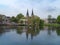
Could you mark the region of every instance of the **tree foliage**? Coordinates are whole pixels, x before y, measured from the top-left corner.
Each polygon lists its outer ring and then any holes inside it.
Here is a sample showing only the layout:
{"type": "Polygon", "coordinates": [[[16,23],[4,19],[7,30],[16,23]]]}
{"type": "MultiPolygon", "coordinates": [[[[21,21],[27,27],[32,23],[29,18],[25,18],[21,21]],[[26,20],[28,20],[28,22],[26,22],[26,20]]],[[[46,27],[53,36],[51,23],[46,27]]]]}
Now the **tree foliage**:
{"type": "Polygon", "coordinates": [[[17,20],[13,15],[11,18],[11,22],[17,22],[17,20]]]}
{"type": "Polygon", "coordinates": [[[44,22],[41,18],[40,21],[39,25],[40,27],[44,26],[44,22]]]}
{"type": "Polygon", "coordinates": [[[25,16],[21,13],[17,15],[16,18],[18,21],[25,16]]]}
{"type": "Polygon", "coordinates": [[[18,23],[21,18],[24,18],[24,15],[21,13],[19,13],[16,17],[12,16],[11,18],[11,22],[15,22],[18,23]]]}
{"type": "Polygon", "coordinates": [[[57,18],[57,23],[59,23],[60,25],[60,14],[57,18]]]}
{"type": "Polygon", "coordinates": [[[35,15],[34,16],[29,18],[29,24],[33,27],[31,28],[36,28],[34,27],[39,28],[39,25],[40,17],[39,17],[35,15]]]}

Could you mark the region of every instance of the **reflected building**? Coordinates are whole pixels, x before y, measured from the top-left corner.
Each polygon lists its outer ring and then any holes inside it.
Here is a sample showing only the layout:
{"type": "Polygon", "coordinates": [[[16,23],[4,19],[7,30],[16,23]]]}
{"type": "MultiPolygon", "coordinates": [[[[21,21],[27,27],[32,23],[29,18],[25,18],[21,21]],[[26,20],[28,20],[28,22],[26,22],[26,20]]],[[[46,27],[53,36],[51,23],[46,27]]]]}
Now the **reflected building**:
{"type": "Polygon", "coordinates": [[[32,41],[33,37],[38,35],[40,31],[38,28],[38,30],[34,28],[30,28],[28,27],[26,32],[26,36],[27,40],[29,38],[31,38],[32,41]]]}
{"type": "Polygon", "coordinates": [[[8,28],[4,26],[0,26],[0,35],[4,34],[4,33],[12,31],[9,29],[11,28],[8,28]]]}
{"type": "Polygon", "coordinates": [[[51,27],[48,27],[48,31],[47,29],[48,32],[48,35],[51,35],[51,27]]]}
{"type": "Polygon", "coordinates": [[[0,36],[4,33],[6,32],[4,30],[1,26],[0,28],[0,36]]]}
{"type": "Polygon", "coordinates": [[[24,26],[19,26],[16,31],[17,33],[21,35],[22,34],[25,32],[26,34],[26,38],[29,39],[30,37],[31,41],[35,35],[36,36],[39,34],[40,30],[35,28],[27,27],[29,26],[23,27],[24,26]]]}
{"type": "Polygon", "coordinates": [[[40,30],[35,28],[27,27],[29,26],[23,27],[24,26],[20,27],[22,26],[18,27],[16,31],[17,31],[17,33],[21,35],[22,34],[25,32],[26,34],[26,38],[29,39],[30,37],[31,41],[35,35],[36,36],[39,34],[40,30]]]}
{"type": "Polygon", "coordinates": [[[52,35],[50,34],[56,30],[56,28],[55,27],[49,26],[48,27],[47,32],[48,30],[48,35],[52,35]]]}

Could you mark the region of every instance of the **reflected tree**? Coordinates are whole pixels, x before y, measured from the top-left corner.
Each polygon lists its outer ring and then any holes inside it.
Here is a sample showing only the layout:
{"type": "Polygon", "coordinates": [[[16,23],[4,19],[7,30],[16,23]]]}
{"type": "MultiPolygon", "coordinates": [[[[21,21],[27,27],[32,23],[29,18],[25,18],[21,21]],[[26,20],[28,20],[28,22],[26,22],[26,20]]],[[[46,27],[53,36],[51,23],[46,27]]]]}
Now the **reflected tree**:
{"type": "Polygon", "coordinates": [[[16,30],[18,34],[22,34],[23,32],[23,28],[24,27],[20,26],[16,28],[18,29],[16,30]]]}
{"type": "Polygon", "coordinates": [[[56,31],[57,35],[60,36],[60,29],[59,27],[56,31]]]}
{"type": "Polygon", "coordinates": [[[51,26],[48,26],[48,35],[51,35],[51,26]]]}

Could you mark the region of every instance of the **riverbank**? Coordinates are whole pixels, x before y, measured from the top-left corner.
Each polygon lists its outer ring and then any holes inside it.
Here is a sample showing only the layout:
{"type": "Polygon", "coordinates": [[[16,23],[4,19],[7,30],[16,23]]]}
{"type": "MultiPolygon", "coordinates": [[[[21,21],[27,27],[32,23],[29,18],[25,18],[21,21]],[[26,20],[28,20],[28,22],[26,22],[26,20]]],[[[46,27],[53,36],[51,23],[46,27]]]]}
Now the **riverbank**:
{"type": "Polygon", "coordinates": [[[53,24],[43,24],[46,26],[51,26],[56,27],[60,27],[60,24],[55,23],[53,24]]]}

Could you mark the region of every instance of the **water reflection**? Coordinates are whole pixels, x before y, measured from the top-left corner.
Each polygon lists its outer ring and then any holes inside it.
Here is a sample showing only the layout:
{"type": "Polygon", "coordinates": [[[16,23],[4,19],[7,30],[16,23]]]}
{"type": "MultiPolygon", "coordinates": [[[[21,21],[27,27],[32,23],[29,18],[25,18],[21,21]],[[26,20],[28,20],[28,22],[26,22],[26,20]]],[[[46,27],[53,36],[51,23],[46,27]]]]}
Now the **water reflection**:
{"type": "Polygon", "coordinates": [[[48,35],[52,35],[50,34],[56,30],[56,28],[55,27],[49,26],[48,27],[47,32],[48,30],[48,35]]]}
{"type": "Polygon", "coordinates": [[[0,36],[3,36],[1,35],[7,33],[5,32],[9,32],[14,29],[15,29],[15,27],[5,26],[0,26],[0,36]]]}
{"type": "Polygon", "coordinates": [[[5,32],[4,29],[5,28],[0,27],[0,36],[5,32]]]}
{"type": "Polygon", "coordinates": [[[48,27],[44,26],[43,28],[39,27],[41,28],[39,29],[35,27],[33,28],[25,26],[15,26],[17,27],[13,26],[0,26],[0,45],[60,45],[60,28],[51,27],[51,26],[48,27]]]}
{"type": "Polygon", "coordinates": [[[40,31],[39,29],[35,28],[28,27],[26,26],[27,27],[21,26],[20,25],[17,29],[17,33],[21,35],[24,31],[26,34],[26,38],[28,39],[30,35],[31,39],[33,39],[33,37],[38,35],[40,31]]]}
{"type": "Polygon", "coordinates": [[[20,27],[17,27],[16,31],[18,34],[22,34],[23,32],[23,28],[24,30],[23,26],[18,26],[20,27]]]}
{"type": "Polygon", "coordinates": [[[31,28],[27,27],[26,36],[27,40],[30,34],[31,39],[33,39],[33,37],[38,35],[40,31],[40,30],[35,28],[31,28]]]}
{"type": "Polygon", "coordinates": [[[59,27],[56,31],[57,35],[60,36],[60,29],[59,27]]]}
{"type": "Polygon", "coordinates": [[[60,28],[50,27],[52,26],[41,28],[40,26],[40,29],[39,29],[35,27],[33,28],[25,26],[18,26],[16,27],[12,26],[14,27],[8,26],[0,26],[0,36],[2,36],[2,34],[9,32],[12,30],[16,31],[16,33],[22,35],[24,32],[26,36],[26,39],[29,39],[30,37],[31,40],[39,34],[40,34],[40,31],[44,30],[42,31],[47,30],[47,34],[50,35],[54,32],[58,35],[56,36],[60,36],[60,28]]]}

